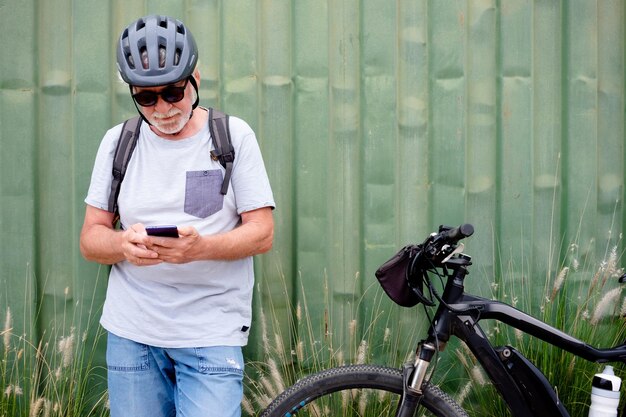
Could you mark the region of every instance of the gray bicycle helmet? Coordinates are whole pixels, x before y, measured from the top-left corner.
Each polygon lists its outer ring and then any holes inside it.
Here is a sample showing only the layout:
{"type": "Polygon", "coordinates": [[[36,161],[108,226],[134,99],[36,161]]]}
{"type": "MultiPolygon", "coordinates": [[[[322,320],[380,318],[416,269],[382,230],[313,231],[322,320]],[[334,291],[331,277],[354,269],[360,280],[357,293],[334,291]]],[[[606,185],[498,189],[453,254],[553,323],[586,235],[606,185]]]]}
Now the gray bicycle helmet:
{"type": "Polygon", "coordinates": [[[117,48],[117,61],[118,69],[123,80],[132,86],[145,87],[151,87],[171,84],[187,78],[192,75],[198,60],[198,51],[196,43],[191,33],[181,21],[170,17],[157,15],[149,15],[141,18],[130,24],[121,34],[117,48]]]}

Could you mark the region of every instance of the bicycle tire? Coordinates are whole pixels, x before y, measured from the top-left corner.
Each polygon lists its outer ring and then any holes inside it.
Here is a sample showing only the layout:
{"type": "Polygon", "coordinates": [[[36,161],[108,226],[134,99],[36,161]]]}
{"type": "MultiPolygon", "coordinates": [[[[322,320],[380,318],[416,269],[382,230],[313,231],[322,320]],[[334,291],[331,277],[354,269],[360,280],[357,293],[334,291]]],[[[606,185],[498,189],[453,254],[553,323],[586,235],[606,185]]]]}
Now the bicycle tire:
{"type": "MultiPolygon", "coordinates": [[[[395,411],[403,390],[403,378],[401,369],[372,365],[351,365],[325,370],[306,377],[289,388],[277,397],[262,413],[259,417],[312,417],[333,416],[354,417],[395,415],[395,411]]],[[[427,384],[416,416],[454,417],[468,417],[466,411],[437,386],[427,384]]]]}

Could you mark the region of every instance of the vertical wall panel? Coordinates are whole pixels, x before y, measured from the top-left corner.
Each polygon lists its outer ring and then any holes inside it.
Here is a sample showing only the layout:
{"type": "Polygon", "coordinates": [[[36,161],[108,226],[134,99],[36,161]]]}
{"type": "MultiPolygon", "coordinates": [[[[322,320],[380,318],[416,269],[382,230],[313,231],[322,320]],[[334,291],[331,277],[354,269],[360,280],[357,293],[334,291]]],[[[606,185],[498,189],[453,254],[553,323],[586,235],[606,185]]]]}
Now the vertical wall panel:
{"type": "MultiPolygon", "coordinates": [[[[398,40],[397,63],[397,95],[396,136],[397,147],[390,163],[395,168],[394,177],[395,194],[392,200],[387,202],[394,211],[392,222],[395,240],[389,238],[379,243],[376,259],[373,254],[369,265],[383,262],[400,247],[416,241],[416,236],[425,236],[432,231],[430,223],[432,206],[430,196],[432,181],[430,175],[432,151],[428,141],[432,133],[430,121],[429,61],[429,35],[428,0],[403,0],[398,3],[396,31],[398,40]]],[[[401,308],[391,310],[392,302],[383,296],[383,307],[395,313],[390,318],[390,322],[399,324],[395,327],[401,331],[398,343],[410,352],[413,335],[423,331],[424,323],[416,323],[415,317],[401,308]]],[[[368,275],[366,271],[363,275],[364,283],[372,282],[368,275]]],[[[370,270],[374,267],[366,266],[365,271],[370,270]]],[[[374,308],[382,308],[374,304],[374,308]]]]}
{"type": "MultiPolygon", "coordinates": [[[[467,104],[466,187],[466,218],[471,218],[475,228],[486,234],[491,234],[495,228],[496,208],[497,138],[496,133],[497,129],[496,90],[497,83],[496,60],[497,55],[496,40],[496,15],[495,0],[468,2],[467,18],[467,48],[466,69],[467,75],[466,100],[467,104]]],[[[488,287],[493,275],[493,243],[472,247],[473,255],[482,259],[484,275],[472,277],[469,288],[473,289],[488,287]]]]}
{"type": "Polygon", "coordinates": [[[597,225],[597,184],[595,172],[598,168],[598,140],[597,136],[598,112],[597,92],[598,88],[598,48],[597,25],[598,17],[596,2],[578,1],[572,3],[567,7],[566,42],[564,46],[567,77],[567,87],[564,92],[566,132],[567,138],[563,145],[563,155],[564,183],[568,186],[564,200],[564,213],[568,239],[578,241],[578,255],[584,257],[591,255],[588,251],[594,247],[590,242],[596,235],[597,225]]]}
{"type": "Polygon", "coordinates": [[[531,174],[534,180],[532,219],[532,237],[533,244],[531,261],[537,274],[547,277],[555,266],[553,262],[555,254],[554,244],[558,244],[560,228],[558,204],[562,192],[561,161],[561,116],[562,112],[561,89],[562,75],[561,71],[562,49],[561,32],[562,26],[561,5],[559,1],[541,0],[534,3],[532,23],[533,30],[532,47],[533,77],[532,128],[530,132],[532,139],[533,153],[531,174]]]}
{"type": "MultiPolygon", "coordinates": [[[[388,243],[397,241],[397,232],[395,228],[397,207],[394,203],[397,170],[395,162],[398,152],[398,141],[394,138],[396,134],[396,64],[397,32],[395,28],[398,22],[395,9],[388,6],[387,0],[369,2],[362,10],[362,40],[361,44],[362,66],[362,116],[363,160],[362,177],[363,184],[362,217],[362,249],[363,261],[359,271],[376,269],[381,259],[391,252],[388,243]]],[[[357,294],[363,302],[363,315],[354,317],[360,327],[364,329],[378,313],[376,298],[377,292],[373,291],[371,279],[358,272],[357,294]]],[[[369,340],[379,341],[383,339],[384,326],[379,323],[366,334],[369,340]]],[[[357,346],[361,341],[361,331],[353,339],[353,346],[357,346]]]]}
{"type": "Polygon", "coordinates": [[[37,188],[38,240],[40,260],[37,272],[42,298],[42,312],[39,318],[41,326],[56,331],[65,328],[67,318],[72,317],[73,295],[67,291],[72,289],[74,269],[72,263],[76,249],[71,217],[74,210],[73,185],[74,181],[73,150],[73,96],[72,39],[71,23],[72,9],[70,0],[55,0],[39,4],[38,13],[39,33],[38,44],[39,84],[40,85],[37,152],[38,170],[37,188]],[[47,22],[58,22],[54,26],[47,22]]]}
{"type": "Polygon", "coordinates": [[[253,126],[258,126],[257,94],[259,78],[257,72],[258,59],[257,54],[257,38],[258,34],[257,21],[257,7],[251,7],[251,2],[244,0],[222,1],[221,6],[222,13],[220,18],[221,36],[221,77],[223,98],[220,102],[224,110],[242,118],[253,126]]]}
{"type": "Polygon", "coordinates": [[[294,180],[295,184],[294,219],[295,229],[294,283],[292,297],[297,306],[307,315],[297,323],[298,337],[304,338],[308,330],[308,319],[319,335],[324,333],[324,305],[328,292],[327,280],[330,260],[333,251],[329,249],[328,228],[329,220],[332,215],[329,211],[329,198],[336,198],[336,193],[330,193],[330,163],[331,147],[329,137],[330,128],[329,89],[329,55],[330,43],[329,2],[316,0],[293,1],[294,15],[294,69],[295,95],[294,100],[294,134],[293,138],[295,154],[294,180]]]}
{"type": "Polygon", "coordinates": [[[531,244],[531,218],[529,214],[532,210],[532,180],[529,170],[532,159],[532,142],[530,132],[532,121],[532,11],[533,3],[529,0],[500,2],[498,62],[499,70],[498,109],[499,118],[498,127],[499,169],[498,173],[499,191],[497,220],[498,230],[495,239],[502,257],[513,262],[507,269],[512,267],[517,271],[527,271],[531,244]]]}
{"type": "Polygon", "coordinates": [[[598,8],[598,29],[597,40],[599,47],[597,48],[598,84],[597,102],[598,108],[597,134],[598,140],[598,200],[598,219],[597,226],[602,242],[608,242],[611,247],[620,241],[623,228],[622,222],[624,183],[624,128],[623,124],[624,96],[624,48],[614,47],[624,43],[624,3],[619,1],[598,1],[598,8]]]}
{"type": "Polygon", "coordinates": [[[466,180],[465,176],[467,136],[466,125],[467,112],[466,97],[466,85],[467,81],[465,65],[466,55],[466,32],[467,4],[463,2],[442,2],[430,0],[428,12],[432,23],[429,27],[429,66],[430,93],[429,114],[432,121],[432,129],[430,137],[431,155],[431,175],[432,185],[429,199],[432,209],[430,223],[434,225],[439,222],[460,223],[465,219],[466,180]],[[440,220],[442,211],[448,212],[445,221],[440,220]]]}
{"type": "Polygon", "coordinates": [[[194,28],[193,33],[197,43],[202,47],[198,64],[198,68],[200,72],[201,79],[199,87],[199,93],[204,105],[219,108],[220,104],[219,100],[221,96],[220,91],[221,62],[220,35],[220,23],[221,19],[220,10],[220,2],[217,0],[194,0],[190,2],[189,11],[185,19],[190,26],[194,28]]]}
{"type": "MultiPolygon", "coordinates": [[[[260,112],[258,129],[259,141],[264,151],[264,161],[271,181],[278,210],[275,217],[275,250],[272,255],[263,258],[262,276],[280,278],[282,279],[260,279],[260,288],[264,288],[263,294],[270,294],[272,308],[280,322],[280,327],[288,334],[291,297],[286,296],[293,293],[293,274],[295,269],[293,217],[294,189],[293,163],[295,143],[292,139],[293,101],[292,67],[291,63],[292,17],[291,2],[284,0],[263,0],[259,5],[260,27],[259,80],[261,85],[259,101],[260,112]],[[276,27],[283,28],[277,32],[276,27]]],[[[271,305],[268,300],[261,304],[261,308],[271,305]]]]}
{"type": "MultiPolygon", "coordinates": [[[[108,267],[82,261],[80,254],[75,249],[79,244],[79,237],[83,219],[85,194],[89,185],[94,158],[99,144],[94,138],[94,132],[104,132],[111,127],[111,66],[113,58],[101,52],[111,48],[95,48],[91,36],[101,39],[108,39],[110,34],[111,17],[109,4],[96,0],[73,2],[72,24],[73,31],[72,42],[72,56],[81,58],[72,60],[73,81],[72,128],[66,134],[72,138],[73,148],[71,163],[73,174],[72,216],[67,215],[60,217],[72,225],[72,245],[71,249],[73,274],[71,283],[68,288],[68,298],[73,302],[76,311],[72,326],[76,327],[76,333],[85,335],[84,346],[98,346],[98,356],[94,363],[105,366],[105,350],[104,343],[95,343],[96,333],[94,328],[98,322],[106,288],[108,267]]],[[[98,373],[105,374],[104,367],[98,373]]]]}
{"type": "Polygon", "coordinates": [[[37,88],[36,53],[37,38],[36,9],[34,1],[24,1],[11,8],[11,13],[0,12],[0,28],[3,40],[10,36],[11,42],[0,42],[0,54],[11,59],[0,59],[0,230],[4,231],[0,244],[0,315],[4,324],[9,308],[13,319],[13,334],[17,336],[35,330],[36,293],[35,268],[38,261],[36,216],[38,211],[36,198],[37,156],[36,92],[37,88]]]}
{"type": "Polygon", "coordinates": [[[429,26],[427,0],[403,0],[398,3],[397,18],[398,55],[397,60],[397,138],[398,146],[392,162],[396,169],[396,177],[394,181],[397,191],[394,199],[397,210],[395,217],[395,230],[397,234],[397,241],[388,241],[388,252],[393,251],[392,247],[413,241],[415,234],[425,235],[429,230],[426,225],[430,222],[430,208],[429,193],[431,182],[429,175],[432,155],[428,139],[432,133],[429,118],[430,111],[428,103],[430,99],[429,84],[429,26]]]}
{"type": "Polygon", "coordinates": [[[535,298],[540,299],[545,278],[555,274],[572,242],[578,258],[594,262],[615,244],[621,252],[624,217],[624,5],[621,1],[487,0],[400,0],[396,1],[232,0],[54,0],[42,2],[7,0],[0,11],[1,52],[11,58],[0,62],[0,225],[3,231],[0,319],[10,304],[20,318],[38,310],[41,327],[62,326],[62,313],[95,314],[103,301],[106,269],[82,260],[77,248],[91,166],[104,131],[136,113],[127,87],[116,75],[115,42],[122,28],[141,14],[169,13],[184,20],[193,31],[200,50],[201,104],[220,108],[247,121],[257,133],[277,201],[275,250],[256,259],[257,282],[250,359],[264,356],[258,318],[273,319],[281,336],[310,343],[309,353],[333,339],[332,348],[350,353],[363,336],[364,326],[378,311],[393,311],[389,324],[413,332],[416,317],[383,298],[373,276],[375,268],[404,244],[417,241],[441,224],[474,223],[477,231],[466,247],[476,266],[469,287],[490,295],[492,280],[521,286],[531,279],[535,298]],[[300,306],[306,317],[293,317],[292,306],[300,306]],[[39,300],[29,291],[36,287],[42,292],[39,300]],[[92,301],[88,310],[74,308],[92,301]]]}
{"type": "Polygon", "coordinates": [[[329,216],[327,225],[328,237],[327,244],[329,249],[328,274],[329,297],[332,309],[329,314],[332,335],[339,340],[349,340],[349,327],[355,304],[361,294],[357,286],[361,263],[361,220],[362,170],[361,103],[361,26],[361,5],[358,0],[341,0],[329,2],[330,41],[329,46],[330,80],[329,115],[330,121],[328,165],[329,176],[326,189],[331,192],[327,201],[329,216]]]}

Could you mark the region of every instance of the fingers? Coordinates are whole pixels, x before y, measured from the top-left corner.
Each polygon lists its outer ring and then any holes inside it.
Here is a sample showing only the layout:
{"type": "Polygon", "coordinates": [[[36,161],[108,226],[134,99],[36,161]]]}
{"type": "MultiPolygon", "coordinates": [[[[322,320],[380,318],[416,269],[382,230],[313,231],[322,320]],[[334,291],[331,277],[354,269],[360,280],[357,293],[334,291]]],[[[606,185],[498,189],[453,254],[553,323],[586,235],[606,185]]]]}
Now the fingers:
{"type": "Polygon", "coordinates": [[[158,259],[158,252],[152,249],[148,248],[149,239],[145,231],[145,227],[140,223],[131,226],[124,234],[123,251],[126,259],[131,263],[138,266],[149,266],[158,264],[164,262],[160,259],[158,259]]]}
{"type": "Polygon", "coordinates": [[[159,264],[163,262],[156,251],[142,248],[134,245],[134,249],[131,249],[126,257],[127,260],[131,263],[138,266],[150,266],[159,264]]]}
{"type": "Polygon", "coordinates": [[[139,258],[129,259],[130,260],[128,261],[137,266],[150,266],[159,264],[163,262],[163,260],[159,259],[154,259],[137,257],[139,258]]]}
{"type": "Polygon", "coordinates": [[[138,266],[149,266],[159,264],[163,262],[179,264],[189,262],[193,260],[193,248],[197,245],[200,235],[194,227],[185,227],[179,228],[179,238],[149,236],[146,232],[143,224],[138,223],[130,227],[125,233],[124,253],[127,260],[131,263],[138,266]]]}
{"type": "MultiPolygon", "coordinates": [[[[147,236],[145,242],[148,249],[162,248],[167,249],[175,249],[179,250],[191,246],[199,236],[199,235],[196,229],[192,227],[185,227],[178,230],[179,234],[179,238],[147,236]]],[[[159,250],[160,255],[163,251],[159,250]]]]}
{"type": "Polygon", "coordinates": [[[189,226],[185,227],[179,228],[179,235],[183,237],[194,237],[199,235],[197,231],[194,227],[189,226]]]}
{"type": "Polygon", "coordinates": [[[179,238],[156,237],[148,236],[147,243],[147,248],[158,253],[158,258],[163,261],[169,263],[180,264],[190,262],[194,260],[193,256],[194,248],[198,243],[200,236],[195,228],[191,227],[178,228],[179,238]]]}

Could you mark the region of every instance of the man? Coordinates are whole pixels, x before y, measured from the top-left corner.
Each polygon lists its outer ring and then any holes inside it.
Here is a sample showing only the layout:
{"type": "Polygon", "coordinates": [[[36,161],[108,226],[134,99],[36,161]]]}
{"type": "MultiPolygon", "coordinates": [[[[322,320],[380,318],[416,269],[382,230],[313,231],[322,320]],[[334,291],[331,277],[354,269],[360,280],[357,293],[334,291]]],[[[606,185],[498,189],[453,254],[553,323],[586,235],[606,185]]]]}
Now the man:
{"type": "Polygon", "coordinates": [[[251,303],[253,284],[252,256],[270,250],[273,238],[273,197],[254,132],[240,119],[231,116],[229,125],[235,156],[229,188],[225,195],[220,193],[225,169],[209,156],[213,143],[208,129],[208,110],[197,106],[200,76],[196,66],[198,56],[196,44],[191,33],[180,21],[164,16],[146,16],[130,24],[122,33],[117,48],[117,62],[121,77],[128,83],[137,108],[144,121],[117,199],[122,230],[116,230],[113,225],[115,214],[107,210],[112,177],[112,160],[122,127],[118,125],[107,132],[101,143],[93,170],[80,242],[82,255],[88,260],[112,265],[101,323],[108,332],[107,349],[108,383],[112,417],[171,417],[239,416],[242,396],[243,361],[241,347],[246,344],[251,321],[251,303]],[[178,238],[148,236],[145,226],[173,224],[178,226],[178,238]]]}

